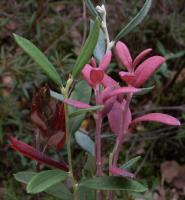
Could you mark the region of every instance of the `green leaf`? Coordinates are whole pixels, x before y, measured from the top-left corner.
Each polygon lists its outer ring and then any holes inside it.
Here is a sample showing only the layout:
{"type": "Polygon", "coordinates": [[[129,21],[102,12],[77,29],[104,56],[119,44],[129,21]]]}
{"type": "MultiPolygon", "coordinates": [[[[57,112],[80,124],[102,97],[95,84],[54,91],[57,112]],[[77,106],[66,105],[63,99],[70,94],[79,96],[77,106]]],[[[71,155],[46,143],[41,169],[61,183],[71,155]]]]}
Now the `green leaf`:
{"type": "Polygon", "coordinates": [[[127,170],[128,170],[135,166],[135,165],[141,158],[141,156],[137,156],[137,157],[131,159],[120,167],[121,168],[127,170]]]}
{"type": "Polygon", "coordinates": [[[51,195],[57,198],[65,200],[72,200],[73,198],[73,196],[69,189],[66,188],[63,184],[59,183],[57,184],[56,184],[52,186],[45,191],[46,192],[51,195]]]}
{"type": "Polygon", "coordinates": [[[172,59],[176,59],[181,57],[185,55],[185,51],[183,50],[184,51],[180,51],[176,53],[170,53],[165,56],[166,61],[172,59]]]}
{"type": "Polygon", "coordinates": [[[96,199],[95,196],[95,191],[92,190],[88,188],[82,187],[80,187],[79,190],[79,194],[80,200],[95,200],[96,199]]]}
{"type": "Polygon", "coordinates": [[[20,47],[32,58],[45,73],[48,77],[58,85],[60,86],[62,85],[62,81],[59,74],[58,73],[54,67],[44,54],[30,41],[22,37],[15,34],[14,35],[15,40],[20,47]]]}
{"type": "Polygon", "coordinates": [[[148,93],[152,90],[153,90],[155,86],[150,86],[152,87],[140,88],[143,89],[139,92],[133,95],[137,96],[135,95],[139,96],[137,95],[143,95],[148,93]]]}
{"type": "Polygon", "coordinates": [[[152,0],[146,0],[145,3],[142,8],[136,16],[121,30],[116,37],[115,40],[116,41],[120,40],[120,39],[132,31],[136,26],[140,24],[148,13],[152,4],[152,0]]]}
{"type": "Polygon", "coordinates": [[[102,177],[97,177],[87,180],[81,182],[80,185],[80,186],[85,187],[96,190],[121,190],[135,192],[144,192],[148,189],[146,187],[142,185],[138,182],[134,180],[128,179],[126,179],[122,177],[117,177],[106,176],[102,177]]]}
{"type": "Polygon", "coordinates": [[[100,14],[99,14],[91,1],[92,0],[85,0],[85,3],[92,17],[96,18],[97,17],[101,19],[101,18],[100,14]]]}
{"type": "MultiPolygon", "coordinates": [[[[82,80],[76,84],[75,88],[72,93],[70,97],[70,99],[74,99],[89,104],[89,103],[91,96],[92,90],[90,86],[85,82],[87,81],[82,80]]],[[[85,114],[80,114],[82,115],[79,115],[74,118],[70,118],[69,123],[69,130],[70,134],[74,134],[79,128],[85,116],[85,114]]],[[[69,106],[69,112],[70,114],[75,112],[79,110],[73,107],[69,106]]]]}
{"type": "Polygon", "coordinates": [[[30,181],[33,176],[37,174],[36,172],[26,171],[22,171],[24,172],[19,172],[15,174],[14,175],[15,179],[20,182],[26,184],[30,181]]]}
{"type": "Polygon", "coordinates": [[[33,177],[29,182],[27,186],[27,192],[30,193],[35,194],[44,191],[50,187],[60,182],[65,180],[68,176],[68,173],[65,172],[61,170],[46,170],[48,171],[43,171],[39,173],[34,176],[33,177]]]}
{"type": "Polygon", "coordinates": [[[72,118],[85,113],[94,111],[100,109],[104,107],[103,105],[96,105],[98,106],[93,106],[89,108],[85,109],[80,109],[70,114],[69,117],[72,118]]]}
{"type": "Polygon", "coordinates": [[[96,58],[99,63],[105,54],[106,50],[106,48],[105,37],[103,31],[100,29],[98,40],[98,41],[93,53],[94,57],[96,58]]]}
{"type": "Polygon", "coordinates": [[[90,154],[94,156],[95,154],[95,145],[93,140],[87,135],[79,131],[78,130],[75,134],[75,138],[77,143],[86,151],[90,153],[90,154]]]}
{"type": "Polygon", "coordinates": [[[88,37],[80,54],[77,59],[72,71],[72,74],[74,78],[78,76],[78,75],[81,71],[85,64],[87,64],[92,55],[97,43],[99,34],[100,27],[100,23],[99,23],[98,19],[96,19],[92,29],[88,37]]]}
{"type": "MultiPolygon", "coordinates": [[[[59,184],[56,184],[50,187],[43,192],[45,192],[57,198],[65,200],[72,200],[72,195],[70,191],[61,183],[57,183],[59,184]]],[[[29,184],[28,183],[36,174],[39,174],[35,172],[23,171],[24,172],[19,172],[15,174],[14,175],[15,179],[20,182],[25,184],[29,184]]]]}
{"type": "Polygon", "coordinates": [[[54,91],[50,90],[50,93],[51,97],[52,97],[60,101],[63,101],[64,100],[64,96],[61,94],[54,91]]]}

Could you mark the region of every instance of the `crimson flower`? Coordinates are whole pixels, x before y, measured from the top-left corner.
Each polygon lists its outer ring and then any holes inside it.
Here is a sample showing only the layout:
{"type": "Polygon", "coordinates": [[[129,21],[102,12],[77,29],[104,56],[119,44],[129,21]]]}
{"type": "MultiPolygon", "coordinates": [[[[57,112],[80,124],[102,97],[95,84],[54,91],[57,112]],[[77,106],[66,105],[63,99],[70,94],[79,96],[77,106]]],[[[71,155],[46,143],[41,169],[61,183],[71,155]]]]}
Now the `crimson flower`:
{"type": "Polygon", "coordinates": [[[65,122],[64,105],[63,103],[55,101],[54,99],[51,99],[50,95],[50,91],[48,86],[45,86],[41,88],[34,94],[32,101],[32,105],[31,118],[32,121],[38,129],[40,134],[41,135],[43,140],[47,141],[48,145],[53,147],[57,149],[58,150],[62,148],[64,146],[66,139],[65,122]]]}

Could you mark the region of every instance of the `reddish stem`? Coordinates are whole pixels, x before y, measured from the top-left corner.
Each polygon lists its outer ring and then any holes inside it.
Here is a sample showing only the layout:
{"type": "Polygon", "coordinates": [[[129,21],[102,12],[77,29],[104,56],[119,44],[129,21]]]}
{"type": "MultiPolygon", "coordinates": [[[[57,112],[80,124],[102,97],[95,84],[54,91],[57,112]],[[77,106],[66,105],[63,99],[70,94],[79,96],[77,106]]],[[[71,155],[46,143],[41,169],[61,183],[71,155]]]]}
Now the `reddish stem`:
{"type": "MultiPolygon", "coordinates": [[[[95,147],[96,163],[96,174],[97,176],[101,176],[102,174],[102,167],[101,150],[101,135],[102,119],[101,112],[99,109],[96,113],[95,118],[96,127],[95,138],[95,143],[96,147],[95,147]]],[[[96,86],[95,91],[96,101],[96,105],[101,105],[100,90],[99,86],[96,86]]]]}
{"type": "MultiPolygon", "coordinates": [[[[101,149],[101,133],[102,121],[102,117],[100,109],[99,111],[98,109],[95,115],[96,130],[95,135],[95,149],[96,165],[96,176],[102,176],[103,172],[102,171],[102,166],[101,149]]],[[[100,94],[100,87],[98,84],[95,88],[95,89],[96,105],[101,105],[102,102],[100,94]]],[[[103,197],[103,192],[101,191],[97,191],[96,194],[96,200],[101,200],[105,197],[103,197]]]]}

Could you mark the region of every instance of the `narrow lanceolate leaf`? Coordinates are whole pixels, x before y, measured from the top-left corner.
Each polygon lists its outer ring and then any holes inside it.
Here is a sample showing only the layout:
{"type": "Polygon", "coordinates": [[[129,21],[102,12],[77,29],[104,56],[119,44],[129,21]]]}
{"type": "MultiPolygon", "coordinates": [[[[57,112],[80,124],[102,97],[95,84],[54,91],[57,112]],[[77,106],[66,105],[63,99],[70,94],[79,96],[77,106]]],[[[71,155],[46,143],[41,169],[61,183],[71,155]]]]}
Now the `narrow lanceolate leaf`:
{"type": "MultiPolygon", "coordinates": [[[[45,192],[59,199],[66,200],[72,200],[72,195],[70,191],[61,183],[58,183],[50,187],[43,192],[45,192]]],[[[19,172],[15,174],[14,175],[15,179],[20,182],[25,184],[29,184],[27,183],[37,174],[39,173],[28,171],[21,171],[23,172],[19,172]]]]}
{"type": "Polygon", "coordinates": [[[130,180],[122,177],[117,177],[106,176],[102,177],[97,177],[87,180],[82,181],[80,184],[80,186],[85,187],[96,190],[121,190],[135,192],[144,192],[148,189],[147,188],[138,182],[134,180],[130,180]]]}
{"type": "Polygon", "coordinates": [[[181,124],[179,120],[169,115],[160,113],[149,113],[151,114],[147,114],[137,118],[132,121],[132,124],[135,123],[147,121],[158,122],[163,123],[169,125],[175,126],[179,126],[181,124]]]}
{"type": "Polygon", "coordinates": [[[120,167],[122,169],[129,170],[133,168],[141,158],[141,156],[136,156],[138,157],[135,157],[131,159],[120,167]]]}
{"type": "Polygon", "coordinates": [[[83,67],[87,64],[92,55],[97,43],[100,29],[100,23],[97,18],[96,20],[88,37],[80,54],[77,59],[77,60],[73,68],[72,74],[74,78],[78,76],[78,75],[81,71],[83,67]]]}
{"type": "Polygon", "coordinates": [[[98,40],[98,41],[93,53],[94,57],[96,58],[99,63],[105,54],[106,49],[104,48],[106,47],[105,38],[103,31],[100,29],[98,40]]]}
{"type": "Polygon", "coordinates": [[[11,144],[11,148],[12,148],[20,153],[25,156],[33,160],[35,160],[40,163],[45,164],[52,167],[60,169],[67,171],[68,169],[67,165],[57,161],[51,158],[42,152],[23,142],[13,137],[11,137],[10,140],[11,144]]]}
{"type": "Polygon", "coordinates": [[[72,118],[85,113],[94,111],[99,109],[103,109],[104,106],[100,105],[96,106],[93,106],[89,108],[85,109],[81,109],[74,112],[70,114],[69,115],[70,118],[72,118]]]}
{"type": "Polygon", "coordinates": [[[91,1],[92,0],[85,0],[85,3],[89,11],[92,16],[92,17],[96,18],[97,16],[100,20],[101,17],[100,14],[99,14],[91,1]]]}
{"type": "Polygon", "coordinates": [[[95,152],[95,145],[93,140],[87,135],[79,131],[78,130],[75,134],[75,138],[77,143],[86,151],[90,153],[90,154],[94,156],[95,152]]]}
{"type": "Polygon", "coordinates": [[[141,23],[149,11],[152,4],[152,0],[146,0],[145,3],[142,8],[136,16],[121,30],[118,34],[115,39],[115,41],[117,41],[126,35],[130,32],[138,25],[141,23]]]}
{"type": "Polygon", "coordinates": [[[18,45],[32,58],[45,73],[48,77],[58,85],[60,86],[62,85],[62,81],[59,74],[58,73],[54,67],[44,54],[30,41],[22,37],[15,34],[14,33],[14,37],[18,45]]]}
{"type": "Polygon", "coordinates": [[[33,177],[29,182],[27,186],[27,192],[30,193],[36,194],[37,193],[44,191],[50,187],[60,182],[65,180],[68,176],[68,173],[65,172],[61,170],[48,170],[39,173],[34,176],[33,177]]]}
{"type": "MultiPolygon", "coordinates": [[[[75,88],[72,93],[70,97],[71,99],[75,99],[82,102],[89,104],[91,96],[92,90],[92,89],[84,80],[79,82],[78,82],[75,87],[75,88]]],[[[79,128],[85,116],[85,113],[82,114],[77,116],[73,118],[70,118],[69,123],[69,130],[70,134],[74,134],[79,128]]],[[[70,114],[77,111],[79,110],[73,107],[69,106],[69,112],[70,114]]]]}

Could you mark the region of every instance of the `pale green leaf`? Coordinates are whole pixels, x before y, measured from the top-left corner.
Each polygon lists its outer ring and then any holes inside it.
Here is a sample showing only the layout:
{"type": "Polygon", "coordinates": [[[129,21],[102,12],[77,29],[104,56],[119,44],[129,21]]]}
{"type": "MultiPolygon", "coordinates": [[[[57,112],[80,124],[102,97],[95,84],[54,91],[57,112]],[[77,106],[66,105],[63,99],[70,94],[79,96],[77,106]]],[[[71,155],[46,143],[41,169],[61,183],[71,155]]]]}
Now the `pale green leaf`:
{"type": "Polygon", "coordinates": [[[63,101],[64,100],[64,96],[61,94],[54,91],[50,90],[50,96],[56,99],[56,100],[63,101]]]}
{"type": "Polygon", "coordinates": [[[78,130],[75,134],[75,138],[77,143],[86,151],[90,153],[90,154],[94,156],[95,154],[95,145],[93,140],[87,135],[79,131],[78,130]]]}

